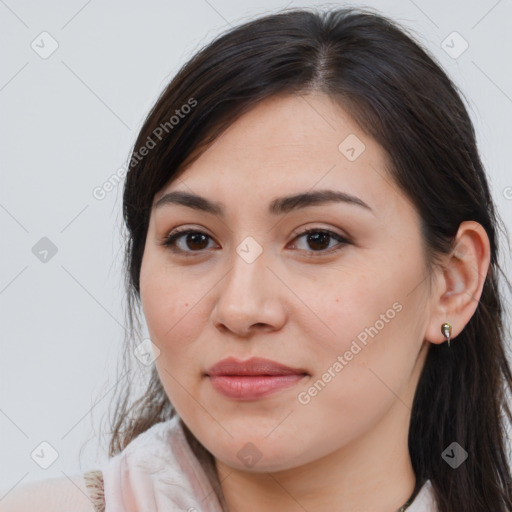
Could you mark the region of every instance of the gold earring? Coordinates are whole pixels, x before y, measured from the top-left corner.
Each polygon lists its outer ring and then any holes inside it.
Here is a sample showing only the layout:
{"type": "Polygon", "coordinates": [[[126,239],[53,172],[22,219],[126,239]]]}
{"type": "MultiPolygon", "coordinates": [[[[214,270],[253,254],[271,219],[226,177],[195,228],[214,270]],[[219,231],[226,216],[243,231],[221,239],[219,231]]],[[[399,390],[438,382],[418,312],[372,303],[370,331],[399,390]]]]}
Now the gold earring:
{"type": "Polygon", "coordinates": [[[448,347],[450,347],[451,333],[452,326],[448,323],[446,322],[442,324],[441,329],[442,334],[444,335],[447,340],[448,344],[448,347]]]}

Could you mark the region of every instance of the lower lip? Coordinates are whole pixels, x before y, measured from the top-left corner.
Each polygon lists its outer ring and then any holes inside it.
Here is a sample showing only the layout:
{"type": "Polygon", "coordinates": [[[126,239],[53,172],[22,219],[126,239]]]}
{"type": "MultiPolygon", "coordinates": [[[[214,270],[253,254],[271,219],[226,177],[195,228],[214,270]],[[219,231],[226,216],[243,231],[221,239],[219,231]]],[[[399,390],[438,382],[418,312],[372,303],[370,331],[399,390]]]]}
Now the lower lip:
{"type": "Polygon", "coordinates": [[[220,393],[232,399],[245,400],[251,400],[263,398],[277,391],[293,386],[306,376],[302,374],[290,374],[292,375],[258,376],[209,376],[212,386],[220,393]]]}

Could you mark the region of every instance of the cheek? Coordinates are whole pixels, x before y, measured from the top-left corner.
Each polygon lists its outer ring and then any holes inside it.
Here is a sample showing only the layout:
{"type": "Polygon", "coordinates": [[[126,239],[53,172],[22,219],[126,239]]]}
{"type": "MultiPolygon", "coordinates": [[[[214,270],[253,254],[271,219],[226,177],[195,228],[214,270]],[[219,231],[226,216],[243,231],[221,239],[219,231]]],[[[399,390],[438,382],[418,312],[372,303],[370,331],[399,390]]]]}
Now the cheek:
{"type": "Polygon", "coordinates": [[[213,285],[206,279],[195,279],[181,269],[170,266],[165,262],[148,259],[143,264],[141,270],[141,301],[148,332],[152,342],[160,349],[160,354],[155,363],[166,393],[175,405],[190,400],[190,395],[185,392],[183,387],[193,394],[197,392],[198,378],[203,370],[202,366],[204,359],[205,350],[203,333],[209,318],[209,308],[208,293],[213,285]]]}
{"type": "Polygon", "coordinates": [[[167,267],[158,262],[148,258],[142,263],[140,278],[140,293],[143,312],[151,339],[163,350],[171,346],[171,342],[182,339],[182,329],[185,324],[189,327],[194,324],[190,320],[190,315],[194,313],[193,306],[198,302],[193,287],[188,286],[178,270],[167,267]]]}
{"type": "Polygon", "coordinates": [[[416,292],[412,293],[416,286],[424,277],[425,272],[420,252],[415,256],[416,248],[419,248],[419,242],[409,249],[410,258],[404,259],[392,246],[368,255],[364,262],[360,262],[352,267],[352,271],[345,270],[324,283],[322,288],[325,292],[318,303],[318,310],[331,331],[331,346],[335,346],[336,350],[349,350],[355,340],[364,349],[359,353],[358,358],[370,348],[378,349],[390,345],[397,347],[403,342],[411,341],[415,333],[409,331],[416,328],[417,317],[422,311],[423,298],[419,286],[416,292]]]}
{"type": "Polygon", "coordinates": [[[298,390],[297,407],[306,423],[305,429],[310,428],[314,431],[321,418],[334,428],[325,429],[319,449],[328,452],[335,443],[347,443],[374,425],[397,401],[397,396],[402,396],[414,366],[415,354],[409,336],[415,335],[403,327],[415,321],[400,301],[390,303],[388,294],[375,293],[370,299],[349,302],[345,307],[343,301],[348,295],[336,295],[332,302],[338,310],[338,316],[332,315],[329,324],[336,332],[335,339],[331,336],[316,337],[311,353],[315,354],[314,375],[303,389],[298,390]]]}
{"type": "Polygon", "coordinates": [[[370,271],[338,277],[336,286],[330,285],[322,288],[324,292],[313,307],[322,321],[315,319],[315,323],[302,322],[303,328],[309,330],[308,338],[315,343],[309,348],[315,356],[315,379],[319,379],[318,388],[329,388],[330,392],[322,392],[325,400],[340,403],[352,403],[355,408],[361,407],[360,399],[390,393],[381,381],[388,383],[391,389],[401,388],[414,365],[415,357],[421,341],[421,322],[418,318],[421,307],[418,294],[410,294],[411,288],[410,283],[421,274],[421,268],[417,265],[398,267],[396,263],[388,265],[387,272],[370,271]]]}
{"type": "Polygon", "coordinates": [[[383,275],[376,272],[362,271],[349,274],[343,272],[338,275],[330,275],[321,286],[322,293],[315,296],[304,290],[304,294],[309,297],[308,304],[312,305],[311,309],[317,313],[311,325],[311,338],[316,343],[320,342],[322,347],[330,353],[343,353],[350,349],[353,341],[358,341],[363,348],[373,339],[368,330],[375,334],[374,325],[379,332],[387,330],[389,325],[394,322],[398,314],[396,309],[403,309],[397,303],[400,296],[396,288],[396,282],[392,285],[383,282],[383,275]]]}
{"type": "Polygon", "coordinates": [[[194,340],[198,339],[202,327],[198,317],[200,313],[197,294],[176,271],[162,268],[148,260],[141,269],[141,278],[140,282],[141,300],[148,332],[152,342],[160,349],[160,354],[155,363],[163,387],[173,406],[181,412],[186,408],[190,396],[184,389],[194,392],[197,377],[195,373],[190,370],[194,368],[194,353],[195,347],[194,340]]]}

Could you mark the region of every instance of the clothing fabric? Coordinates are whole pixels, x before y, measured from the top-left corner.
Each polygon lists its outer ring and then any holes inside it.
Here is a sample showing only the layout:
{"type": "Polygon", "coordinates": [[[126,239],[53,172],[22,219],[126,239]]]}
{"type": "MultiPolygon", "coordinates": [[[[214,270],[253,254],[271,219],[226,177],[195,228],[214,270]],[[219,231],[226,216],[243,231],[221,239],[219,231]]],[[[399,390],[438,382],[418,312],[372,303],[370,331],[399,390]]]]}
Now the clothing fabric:
{"type": "MultiPolygon", "coordinates": [[[[160,511],[203,512],[222,512],[222,508],[210,482],[198,460],[188,444],[177,414],[170,420],[156,424],[129,443],[122,452],[110,459],[102,471],[92,471],[83,475],[96,512],[156,512],[160,511]]],[[[438,512],[431,483],[428,479],[406,512],[438,512]]]]}

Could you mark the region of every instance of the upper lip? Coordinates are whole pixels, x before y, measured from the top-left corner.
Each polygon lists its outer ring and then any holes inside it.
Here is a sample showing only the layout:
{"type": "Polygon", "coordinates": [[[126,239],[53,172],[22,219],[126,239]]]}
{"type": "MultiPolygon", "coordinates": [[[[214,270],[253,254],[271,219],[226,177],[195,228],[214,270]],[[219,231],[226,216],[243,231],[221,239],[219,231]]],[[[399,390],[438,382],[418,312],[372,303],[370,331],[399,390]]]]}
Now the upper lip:
{"type": "Polygon", "coordinates": [[[303,374],[308,374],[303,368],[293,368],[271,360],[262,358],[252,358],[245,361],[238,360],[232,357],[229,357],[218,362],[205,372],[210,376],[245,376],[268,375],[280,375],[303,374]]]}

